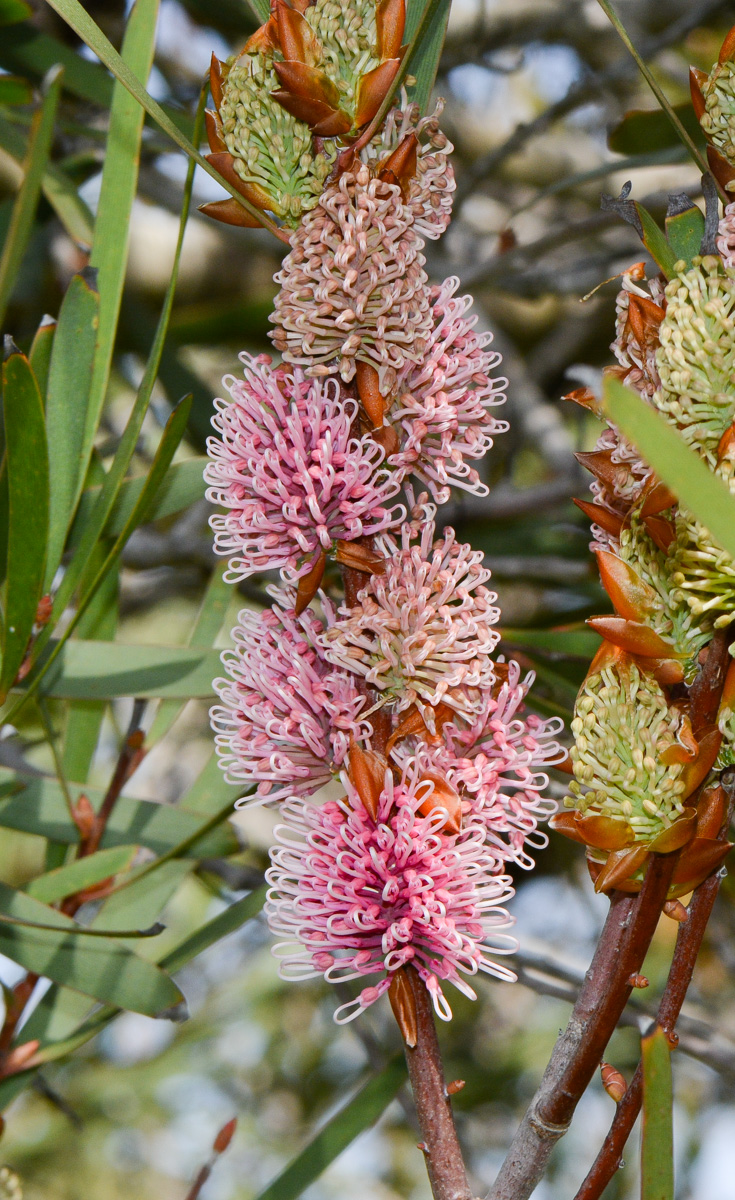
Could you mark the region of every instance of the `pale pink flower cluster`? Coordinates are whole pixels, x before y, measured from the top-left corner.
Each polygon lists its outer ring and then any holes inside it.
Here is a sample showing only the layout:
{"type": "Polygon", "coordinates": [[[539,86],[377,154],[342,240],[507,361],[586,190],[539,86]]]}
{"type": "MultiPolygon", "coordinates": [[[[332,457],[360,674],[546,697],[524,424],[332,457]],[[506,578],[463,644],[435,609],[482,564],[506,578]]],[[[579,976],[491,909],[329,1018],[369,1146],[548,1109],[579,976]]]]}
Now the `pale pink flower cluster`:
{"type": "Polygon", "coordinates": [[[297,578],[311,569],[314,553],[330,549],[335,539],[351,540],[379,532],[401,520],[402,506],[387,507],[399,489],[399,482],[383,465],[384,452],[372,438],[353,436],[357,402],[341,396],[337,380],[307,380],[300,371],[272,370],[268,356],[255,358],[243,353],[244,380],[228,376],[224,381],[232,400],[214,402],[217,412],[212,422],[219,435],[207,441],[211,461],[205,471],[209,500],[228,510],[211,518],[217,552],[230,558],[226,577],[233,582],[260,571],[280,569],[288,580],[297,578]]]}
{"type": "Polygon", "coordinates": [[[429,728],[434,729],[434,709],[440,702],[469,717],[482,706],[484,694],[492,688],[496,676],[491,655],[500,637],[494,627],[500,615],[494,604],[497,596],[484,587],[491,574],[483,565],[483,554],[457,542],[451,527],[435,542],[434,507],[428,505],[420,538],[414,539],[411,524],[404,524],[399,542],[387,534],[378,542],[386,560],[384,574],[370,576],[353,606],[343,605],[339,610],[339,618],[320,638],[327,660],[364,678],[396,715],[416,704],[429,728]]]}
{"type": "Polygon", "coordinates": [[[275,300],[273,343],[285,360],[303,367],[309,376],[316,376],[338,372],[345,381],[353,379],[358,359],[378,369],[387,387],[405,362],[421,362],[431,329],[427,282],[421,250],[424,244],[415,227],[412,212],[403,200],[399,186],[371,177],[366,164],[360,164],[356,173],[345,172],[334,187],[328,187],[291,237],[291,250],[275,278],[281,288],[275,300]]]}
{"type": "Polygon", "coordinates": [[[462,976],[482,972],[511,981],[514,974],[488,957],[488,948],[503,955],[516,948],[513,939],[498,933],[509,925],[507,913],[499,906],[513,894],[509,876],[499,874],[499,858],[487,842],[484,822],[475,816],[465,822],[459,835],[445,832],[447,812],[439,806],[424,813],[433,785],[422,777],[421,755],[405,767],[398,782],[387,770],[376,819],[367,812],[348,776],[343,776],[346,799],[316,807],[294,799],[281,808],[289,823],[276,827],[272,864],[267,876],[271,889],[266,910],[273,933],[287,940],[276,946],[284,978],[301,979],[322,975],[330,982],[380,976],[334,1014],[339,1023],[353,1019],[387,990],[394,972],[407,964],[414,966],[427,986],[438,1015],[447,1021],[452,1015],[439,981],[448,981],[473,1000],[476,994],[462,976]]]}
{"type": "Polygon", "coordinates": [[[415,500],[411,479],[418,479],[443,504],[454,486],[482,496],[488,492],[474,465],[508,426],[495,415],[508,381],[493,374],[501,362],[453,278],[431,288],[424,270],[423,239],[439,237],[448,224],[455,184],[438,112],[421,120],[415,106],[403,104],[350,168],[335,176],[296,231],[278,279],[272,339],[285,364],[243,354],[243,379],[225,378],[230,399],[218,401],[206,475],[209,500],[225,509],[212,518],[216,551],[230,559],[225,577],[235,583],[259,571],[279,570],[286,587],[268,589],[274,602],[265,612],[241,611],[211,714],[219,760],[227,779],[247,792],[241,802],[278,802],[283,821],[275,831],[267,909],[286,977],[365,981],[358,996],[337,1010],[336,1020],[349,1021],[388,989],[397,970],[409,964],[417,970],[443,1020],[452,1016],[441,986],[448,981],[474,999],[466,978],[481,971],[508,980],[514,976],[488,956],[513,950],[502,903],[513,894],[506,865],[533,866],[528,850],[546,844],[538,823],[553,811],[545,769],[564,755],[555,739],[561,723],[526,714],[522,706],[533,676],[522,681],[517,663],[494,662],[499,614],[482,553],[458,542],[452,529],[435,530],[436,509],[425,491],[415,500]],[[356,748],[384,774],[381,797],[367,808],[347,767],[356,748]],[[378,177],[385,160],[415,133],[416,174],[398,184],[378,177]],[[330,599],[334,558],[352,569],[350,600],[336,607],[330,599]],[[325,803],[318,791],[340,777],[344,799],[325,803]]]}
{"type": "Polygon", "coordinates": [[[718,250],[723,260],[724,268],[735,269],[735,203],[731,203],[725,207],[723,215],[719,223],[716,242],[718,250]]]}
{"type": "Polygon", "coordinates": [[[493,334],[478,335],[474,330],[478,317],[466,315],[472,304],[471,296],[456,297],[459,279],[452,277],[430,290],[433,327],[422,363],[405,366],[399,374],[396,399],[389,417],[403,432],[400,451],[389,458],[389,466],[424,480],[438,504],[446,503],[454,486],[481,496],[489,490],[468,460],[478,460],[492,447],[494,436],[509,429],[507,422],[496,417],[490,410],[506,402],[507,379],[489,375],[502,361],[499,353],[487,350],[493,334]]]}
{"type": "MultiPolygon", "coordinates": [[[[234,647],[223,652],[222,661],[228,677],[213,681],[221,703],[210,710],[219,760],[227,781],[252,790],[255,785],[258,798],[272,800],[287,796],[311,794],[330,780],[343,761],[351,740],[369,736],[371,728],[361,715],[366,700],[356,690],[353,677],[326,662],[319,647],[324,625],[310,609],[296,617],[293,608],[293,593],[272,587],[273,607],[260,613],[243,609],[232,632],[234,647]]],[[[247,794],[237,806],[250,802],[247,794]]]]}

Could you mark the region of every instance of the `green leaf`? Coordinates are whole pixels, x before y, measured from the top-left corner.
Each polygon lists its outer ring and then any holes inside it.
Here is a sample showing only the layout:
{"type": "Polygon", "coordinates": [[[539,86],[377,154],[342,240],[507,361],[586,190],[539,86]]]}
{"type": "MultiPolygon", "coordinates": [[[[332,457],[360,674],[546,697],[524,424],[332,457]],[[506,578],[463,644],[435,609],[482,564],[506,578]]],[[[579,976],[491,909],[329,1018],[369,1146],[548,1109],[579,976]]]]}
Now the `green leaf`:
{"type": "Polygon", "coordinates": [[[98,851],[36,878],[26,887],[27,893],[48,905],[74,894],[128,869],[137,850],[135,845],[125,845],[98,851]]]}
{"type": "MultiPolygon", "coordinates": [[[[435,7],[426,27],[411,64],[411,73],[417,82],[410,92],[410,99],[417,103],[422,114],[427,111],[442,52],[451,5],[451,0],[442,0],[435,7]]],[[[410,40],[431,0],[408,0],[407,8],[406,37],[410,40]]]]}
{"type": "Polygon", "coordinates": [[[113,893],[104,903],[93,923],[95,929],[143,928],[151,925],[158,918],[165,906],[194,867],[192,859],[178,858],[164,862],[159,865],[151,864],[152,869],[142,878],[125,881],[126,885],[122,890],[113,893]]]}
{"type": "Polygon", "coordinates": [[[45,408],[45,399],[47,391],[49,369],[56,326],[56,321],[49,317],[44,317],[34,336],[29,355],[29,362],[37,383],[42,401],[45,408]]]}
{"type": "MultiPolygon", "coordinates": [[[[86,474],[108,385],[127,261],[132,207],[137,188],[144,111],[120,84],[114,86],[109,128],[90,265],[98,271],[99,305],[99,323],[92,381],[89,391],[80,451],[80,468],[77,477],[83,479],[86,474]]],[[[152,65],[159,0],[136,0],[127,22],[122,48],[122,60],[133,76],[145,84],[152,65]]]]}
{"type": "Polygon", "coordinates": [[[108,108],[112,95],[112,82],[104,69],[98,64],[82,58],[72,47],[51,36],[41,32],[29,24],[22,24],[4,32],[0,44],[0,65],[40,78],[57,63],[64,67],[64,89],[82,99],[108,108]]]}
{"type": "Polygon", "coordinates": [[[0,911],[15,918],[51,924],[59,930],[35,929],[0,922],[0,952],[30,971],[80,991],[96,999],[151,1016],[161,1015],[183,1003],[183,996],[171,979],[154,964],[137,956],[125,945],[110,938],[90,939],[75,932],[75,924],[70,918],[27,895],[0,883],[0,911]]]}
{"type": "MultiPolygon", "coordinates": [[[[11,105],[25,105],[32,103],[33,91],[29,82],[21,77],[9,75],[0,75],[0,104],[11,105]]],[[[0,25],[3,23],[0,15],[0,25]]]]}
{"type": "Polygon", "coordinates": [[[510,644],[543,650],[556,655],[578,657],[587,660],[593,656],[599,647],[601,639],[595,632],[582,626],[574,629],[520,629],[503,627],[500,631],[502,641],[510,644]]]}
{"type": "MultiPolygon", "coordinates": [[[[63,791],[56,779],[21,775],[0,767],[0,796],[3,786],[23,789],[0,800],[0,826],[45,837],[69,845],[78,845],[79,832],[71,818],[63,791]]],[[[195,837],[204,824],[201,816],[186,809],[144,800],[137,800],[123,795],[118,800],[103,835],[102,848],[133,844],[146,846],[158,856],[169,853],[190,838],[195,837]]],[[[231,826],[225,824],[195,841],[185,855],[190,858],[225,857],[238,851],[238,840],[231,826]]],[[[69,789],[75,803],[82,792],[88,797],[96,811],[100,808],[104,794],[103,789],[70,781],[69,789]]]]}
{"type": "MultiPolygon", "coordinates": [[[[110,699],[120,696],[187,699],[213,696],[212,679],[222,668],[219,651],[155,645],[139,645],[79,639],[71,639],[63,645],[41,688],[44,695],[66,699],[110,699]]],[[[52,654],[60,643],[52,642],[47,648],[52,654]]]]}
{"type": "Polygon", "coordinates": [[[676,259],[684,260],[688,267],[692,265],[692,259],[701,253],[701,246],[705,231],[705,216],[697,206],[693,204],[688,209],[671,216],[667,216],[665,222],[667,239],[676,259]]]}
{"type": "Polygon", "coordinates": [[[62,71],[59,67],[50,71],[46,79],[44,100],[38,112],[34,115],[27,155],[24,164],[24,177],[14,202],[10,224],[0,259],[0,327],[4,324],[5,315],[31,235],[43,178],[51,149],[56,113],[60,96],[62,71]]]}
{"type": "MultiPolygon", "coordinates": [[[[666,113],[659,109],[653,110],[632,110],[627,112],[619,123],[613,127],[608,136],[608,146],[614,152],[625,155],[653,153],[666,149],[681,146],[681,141],[666,113]]],[[[695,142],[704,143],[702,131],[691,104],[691,102],[674,106],[673,110],[685,129],[695,142]]]]}
{"type": "Polygon", "coordinates": [[[7,587],[0,681],[0,696],[4,699],[16,676],[25,656],[42,590],[48,522],[48,463],[43,408],[37,384],[26,358],[16,351],[3,364],[3,408],[6,444],[9,508],[7,562],[7,587]]]}
{"type": "MultiPolygon", "coordinates": [[[[204,456],[193,458],[174,464],[163,481],[147,519],[153,521],[176,513],[203,498],[206,486],[203,477],[203,472],[208,461],[204,456]]],[[[145,483],[145,475],[123,481],[104,527],[105,536],[112,537],[119,535],[129,520],[139,499],[145,483]]],[[[92,487],[82,494],[78,511],[76,525],[80,530],[84,528],[101,493],[101,487],[92,487]]],[[[75,530],[71,538],[74,544],[82,535],[75,530]]]]}
{"type": "Polygon", "coordinates": [[[249,790],[243,784],[235,785],[226,783],[219,765],[217,755],[213,752],[198,776],[182,798],[182,802],[189,811],[205,814],[215,813],[229,799],[232,804],[249,790]]]}
{"type": "Polygon", "coordinates": [[[649,212],[638,202],[634,202],[643,230],[642,240],[647,249],[668,279],[675,275],[675,265],[677,258],[661,230],[649,212]]]}
{"type": "Polygon", "coordinates": [[[6,26],[23,21],[32,16],[32,10],[29,4],[25,3],[25,0],[0,0],[0,26],[6,26]]]}
{"type": "Polygon", "coordinates": [[[673,1128],[672,1119],[673,1098],[670,1048],[665,1032],[658,1025],[652,1034],[642,1039],[643,1087],[643,1112],[641,1154],[641,1200],[674,1200],[673,1128]]]}
{"type": "Polygon", "coordinates": [[[168,972],[173,973],[211,946],[217,943],[224,937],[240,928],[248,921],[256,917],[263,908],[268,890],[266,886],[262,886],[228,907],[221,913],[186,938],[160,960],[160,965],[168,972]]]}
{"type": "Polygon", "coordinates": [[[260,24],[268,20],[270,13],[270,5],[269,0],[248,0],[249,5],[260,24]]]}
{"type": "Polygon", "coordinates": [[[707,468],[695,451],[689,448],[673,427],[634,391],[608,375],[604,383],[603,404],[609,418],[637,448],[656,474],[707,529],[731,557],[735,557],[735,501],[723,480],[707,468]]]}
{"type": "Polygon", "coordinates": [[[85,444],[85,425],[92,378],[100,310],[100,299],[94,272],[87,271],[72,278],[61,306],[51,357],[46,408],[46,420],[49,446],[53,448],[49,463],[50,502],[49,537],[45,588],[49,590],[61,560],[69,526],[78,502],[87,468],[85,444]]]}
{"type": "Polygon", "coordinates": [[[260,1193],[256,1200],[295,1200],[356,1138],[376,1121],[395,1097],[406,1078],[405,1058],[401,1055],[395,1057],[363,1086],[352,1099],[334,1115],[304,1149],[269,1186],[260,1193]]]}
{"type": "MultiPolygon", "coordinates": [[[[92,244],[93,218],[87,203],[79,196],[76,186],[68,175],[58,164],[48,162],[42,178],[42,189],[45,197],[52,206],[67,233],[81,248],[86,249],[92,244]]],[[[21,133],[9,122],[0,117],[0,147],[19,163],[23,161],[27,153],[27,144],[21,133]]]]}
{"type": "Polygon", "coordinates": [[[265,214],[246,201],[239,191],[220,175],[200,153],[166,112],[149,94],[86,11],[78,0],[47,0],[50,4],[74,30],[169,137],[209,175],[213,178],[251,214],[282,241],[288,241],[286,234],[280,232],[274,222],[265,214]]]}

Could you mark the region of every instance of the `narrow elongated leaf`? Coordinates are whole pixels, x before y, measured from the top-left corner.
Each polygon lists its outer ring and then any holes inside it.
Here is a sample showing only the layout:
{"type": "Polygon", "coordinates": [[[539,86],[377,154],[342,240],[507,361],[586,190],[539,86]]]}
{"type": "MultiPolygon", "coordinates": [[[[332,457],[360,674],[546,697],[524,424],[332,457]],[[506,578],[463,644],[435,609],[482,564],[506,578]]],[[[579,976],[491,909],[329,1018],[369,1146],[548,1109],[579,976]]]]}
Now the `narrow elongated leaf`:
{"type": "MultiPolygon", "coordinates": [[[[3,786],[22,789],[0,800],[0,826],[45,837],[69,845],[78,845],[78,829],[71,819],[61,785],[53,778],[22,776],[5,768],[0,768],[0,796],[3,786]]],[[[102,849],[133,844],[146,846],[157,855],[167,854],[195,835],[205,823],[201,816],[186,809],[123,796],[119,799],[108,822],[102,841],[102,849]]],[[[239,850],[238,840],[231,826],[224,824],[195,840],[184,856],[191,858],[227,856],[239,850]]],[[[83,793],[88,796],[95,810],[99,809],[104,793],[101,788],[69,782],[69,790],[74,801],[83,793]]]]}
{"type": "Polygon", "coordinates": [[[211,946],[217,943],[224,937],[240,928],[247,922],[257,916],[263,908],[267,893],[267,886],[262,886],[230,906],[186,938],[160,960],[160,965],[167,971],[173,973],[211,946]]]}
{"type": "Polygon", "coordinates": [[[270,7],[269,0],[248,0],[249,6],[260,23],[267,21],[270,14],[270,7]]]}
{"type": "Polygon", "coordinates": [[[43,177],[50,153],[55,120],[61,89],[62,70],[57,68],[50,71],[45,84],[45,96],[41,107],[34,117],[27,155],[24,165],[24,178],[14,202],[10,224],[0,259],[0,327],[4,324],[5,314],[31,235],[43,177]]]}
{"type": "Polygon", "coordinates": [[[29,362],[37,383],[42,401],[45,408],[45,402],[52,349],[56,327],[56,321],[49,317],[44,317],[35,334],[29,353],[29,362]]]}
{"type": "MultiPolygon", "coordinates": [[[[75,478],[83,479],[86,473],[108,385],[127,261],[131,212],[137,186],[144,111],[120,84],[115,84],[90,265],[98,271],[99,303],[99,321],[97,347],[79,451],[79,470],[75,478]]],[[[152,65],[159,0],[136,0],[127,22],[121,58],[133,76],[144,86],[152,65]]]]}
{"type": "MultiPolygon", "coordinates": [[[[205,487],[203,472],[208,460],[203,457],[195,457],[175,464],[171,467],[157,494],[155,502],[148,516],[148,520],[156,520],[180,511],[204,497],[205,487]]],[[[109,537],[118,536],[130,518],[142,492],[145,482],[145,476],[139,476],[122,483],[104,528],[105,535],[109,537]]],[[[77,516],[77,524],[82,530],[90,518],[92,510],[100,495],[101,487],[93,487],[83,493],[77,516]]],[[[73,544],[82,536],[74,531],[73,544]]]]}
{"type": "Polygon", "coordinates": [[[2,75],[0,79],[0,104],[13,105],[24,105],[32,102],[32,89],[28,81],[18,76],[2,75]]]}
{"type": "Polygon", "coordinates": [[[50,4],[93,51],[168,136],[209,175],[213,178],[251,214],[282,241],[289,242],[286,233],[282,233],[271,219],[248,202],[241,193],[219,174],[184,134],[162,107],[154,100],[82,6],[78,0],[47,0],[50,4]]]}
{"type": "Polygon", "coordinates": [[[579,657],[588,661],[599,648],[601,637],[583,626],[577,629],[520,629],[505,627],[500,630],[502,640],[511,644],[544,650],[556,655],[579,657]]]}
{"type": "Polygon", "coordinates": [[[643,229],[643,242],[647,249],[668,279],[672,277],[675,272],[675,265],[677,257],[665,237],[663,233],[651,215],[640,203],[634,201],[643,229]]]}
{"type": "Polygon", "coordinates": [[[691,266],[693,257],[700,254],[702,241],[705,231],[705,216],[695,204],[684,211],[666,218],[666,236],[676,259],[684,260],[687,266],[691,266]]]}
{"type": "Polygon", "coordinates": [[[6,446],[8,486],[8,506],[7,587],[3,636],[3,659],[0,674],[0,697],[4,699],[22,664],[35,619],[38,602],[42,593],[48,521],[48,463],[43,409],[38,387],[27,359],[16,351],[10,355],[3,366],[3,406],[6,446]]]}
{"type": "MultiPolygon", "coordinates": [[[[618,154],[629,155],[655,153],[667,148],[678,148],[681,144],[678,134],[672,125],[666,113],[659,109],[652,110],[632,110],[626,113],[620,122],[612,128],[608,136],[608,147],[618,154]]],[[[704,136],[691,104],[691,102],[674,106],[674,111],[688,133],[696,143],[704,144],[704,136]]]]}
{"type": "Polygon", "coordinates": [[[215,752],[213,752],[198,776],[182,798],[182,802],[189,811],[210,814],[217,813],[229,798],[232,804],[241,796],[247,793],[247,789],[242,784],[238,785],[226,784],[215,752]]]}
{"type": "Polygon", "coordinates": [[[22,893],[0,883],[0,911],[12,917],[54,925],[59,931],[36,929],[0,922],[0,952],[27,969],[63,985],[74,988],[96,999],[155,1017],[181,1004],[184,997],[171,979],[155,965],[139,957],[123,944],[107,938],[87,938],[74,932],[74,922],[63,914],[22,893]]]}
{"type": "MultiPolygon", "coordinates": [[[[188,699],[213,696],[212,679],[222,668],[219,651],[147,645],[139,645],[70,639],[63,647],[43,682],[42,691],[44,695],[66,699],[111,699],[118,696],[188,699]]],[[[49,649],[52,654],[58,644],[51,642],[49,649]]]]}
{"type": "Polygon", "coordinates": [[[23,21],[32,15],[32,11],[29,5],[23,0],[0,0],[0,26],[6,26],[14,23],[23,21]]]}
{"type": "Polygon", "coordinates": [[[96,284],[96,273],[87,271],[72,278],[61,306],[50,365],[46,409],[46,421],[49,445],[54,448],[49,463],[50,502],[48,550],[46,573],[46,591],[50,587],[62,557],[68,529],[78,501],[86,471],[85,429],[99,323],[100,297],[96,284]]]}
{"type": "Polygon", "coordinates": [[[28,894],[45,903],[50,904],[90,887],[129,868],[137,849],[135,845],[122,846],[98,851],[36,878],[25,888],[28,894]]]}
{"type": "Polygon", "coordinates": [[[604,404],[607,415],[634,444],[658,476],[688,509],[705,525],[709,532],[731,556],[735,557],[735,502],[723,480],[707,468],[696,452],[689,448],[674,428],[636,393],[613,378],[607,377],[604,386],[604,404]]]}
{"type": "Polygon", "coordinates": [[[654,1032],[642,1040],[643,1084],[643,1117],[641,1151],[641,1200],[674,1200],[673,1128],[672,1123],[673,1100],[670,1050],[666,1035],[659,1026],[654,1032]]]}
{"type": "Polygon", "coordinates": [[[29,24],[24,23],[3,31],[0,41],[0,65],[40,79],[55,63],[64,66],[64,89],[84,100],[90,101],[106,108],[111,102],[113,84],[106,72],[99,64],[83,58],[70,46],[53,37],[38,30],[29,24]]]}
{"type": "MultiPolygon", "coordinates": [[[[93,217],[88,206],[78,193],[76,186],[66,172],[57,164],[48,162],[42,177],[42,191],[71,239],[84,249],[91,245],[93,233],[93,217]]],[[[0,147],[20,164],[27,155],[27,143],[20,131],[8,121],[0,117],[0,147]]],[[[74,55],[77,62],[85,62],[74,55]]]]}
{"type": "MultiPolygon", "coordinates": [[[[438,68],[444,42],[451,4],[451,0],[439,0],[426,27],[420,43],[417,47],[411,65],[411,73],[417,81],[410,93],[410,98],[418,104],[421,112],[425,113],[428,107],[438,68]]],[[[406,36],[410,40],[416,29],[430,0],[408,0],[407,9],[406,36]]]]}
{"type": "MultiPolygon", "coordinates": [[[[193,870],[195,864],[192,859],[180,858],[164,862],[138,881],[133,880],[123,890],[113,893],[105,902],[93,923],[95,929],[142,928],[148,927],[157,920],[165,906],[178,889],[185,877],[193,870]]],[[[139,952],[152,959],[156,956],[155,943],[151,943],[150,947],[140,947],[139,952]]]]}
{"type": "Polygon", "coordinates": [[[259,1194],[257,1200],[294,1200],[363,1132],[379,1118],[394,1098],[406,1078],[405,1062],[402,1055],[394,1058],[376,1075],[371,1078],[344,1107],[335,1114],[304,1149],[269,1186],[259,1194]]]}

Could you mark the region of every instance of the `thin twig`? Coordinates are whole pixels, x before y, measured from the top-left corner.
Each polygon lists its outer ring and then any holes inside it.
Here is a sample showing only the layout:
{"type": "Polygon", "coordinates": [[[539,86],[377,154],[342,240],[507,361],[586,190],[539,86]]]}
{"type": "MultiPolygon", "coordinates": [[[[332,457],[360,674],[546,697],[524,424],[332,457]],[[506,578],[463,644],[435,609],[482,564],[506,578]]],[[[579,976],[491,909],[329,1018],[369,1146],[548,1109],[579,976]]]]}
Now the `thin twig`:
{"type": "MultiPolygon", "coordinates": [[[[688,920],[680,925],[668,980],[659,1005],[655,1022],[668,1033],[673,1034],[688,990],[709,919],[722,881],[722,874],[718,870],[696,889],[688,907],[688,920]]],[[[576,1195],[574,1200],[597,1200],[621,1165],[622,1153],[641,1108],[643,1084],[642,1063],[639,1062],[632,1080],[618,1105],[610,1130],[594,1163],[576,1195]]],[[[722,783],[729,800],[727,816],[719,835],[720,840],[726,840],[735,799],[735,771],[728,769],[722,775],[722,783]]]]}
{"type": "MultiPolygon", "coordinates": [[[[597,1069],[608,1042],[632,993],[632,977],[639,972],[659,920],[679,853],[665,855],[653,854],[640,892],[636,897],[613,891],[609,912],[594,955],[566,1029],[560,1034],[537,1093],[528,1108],[487,1200],[527,1200],[543,1175],[554,1145],[567,1131],[577,1105],[597,1069]]],[[[726,638],[720,630],[709,644],[704,662],[690,690],[693,731],[714,722],[729,660],[726,638]]]]}

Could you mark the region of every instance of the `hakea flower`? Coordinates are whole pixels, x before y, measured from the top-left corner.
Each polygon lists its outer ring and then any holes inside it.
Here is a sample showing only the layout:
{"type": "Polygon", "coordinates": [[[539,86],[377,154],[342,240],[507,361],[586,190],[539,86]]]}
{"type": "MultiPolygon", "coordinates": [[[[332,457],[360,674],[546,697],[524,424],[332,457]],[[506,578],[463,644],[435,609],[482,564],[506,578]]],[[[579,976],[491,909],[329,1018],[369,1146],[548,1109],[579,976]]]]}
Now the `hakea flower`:
{"type": "Polygon", "coordinates": [[[358,361],[378,369],[387,387],[405,362],[421,362],[431,331],[431,316],[421,239],[414,228],[412,213],[402,199],[400,186],[370,176],[367,165],[360,163],[356,173],[347,171],[325,189],[316,207],[308,213],[290,240],[292,248],[275,278],[281,289],[275,300],[273,342],[286,361],[301,365],[311,377],[339,371],[345,381],[353,379],[358,361]]]}
{"type": "Polygon", "coordinates": [[[435,731],[434,709],[441,703],[468,717],[481,709],[484,693],[491,690],[496,676],[491,654],[498,641],[496,595],[484,587],[491,574],[483,565],[483,553],[456,542],[454,531],[446,527],[443,536],[434,543],[434,507],[426,505],[421,535],[415,543],[415,528],[409,522],[402,527],[400,543],[386,535],[377,540],[386,562],[384,574],[371,576],[353,606],[343,605],[339,610],[339,619],[325,632],[321,640],[327,660],[361,676],[380,694],[379,703],[388,704],[396,714],[416,705],[430,731],[435,731]]]}
{"type": "Polygon", "coordinates": [[[399,489],[399,482],[381,465],[385,452],[367,435],[357,439],[352,432],[358,403],[341,395],[336,380],[307,380],[300,371],[271,370],[269,357],[243,354],[244,381],[227,375],[224,382],[233,399],[215,401],[217,412],[212,423],[220,436],[208,439],[211,461],[205,471],[209,500],[229,510],[211,518],[216,551],[231,558],[226,578],[233,582],[259,571],[278,569],[291,581],[309,573],[315,557],[329,550],[335,538],[352,540],[400,523],[403,507],[386,508],[399,489]]]}
{"type": "Polygon", "coordinates": [[[491,409],[505,402],[507,379],[489,374],[502,360],[500,354],[487,348],[492,340],[492,333],[479,335],[475,332],[476,316],[467,317],[472,301],[470,297],[456,297],[459,279],[452,277],[431,288],[430,295],[433,328],[421,364],[407,364],[399,374],[396,399],[390,411],[390,421],[402,430],[400,450],[389,458],[389,465],[403,474],[410,473],[425,481],[437,503],[446,503],[452,485],[479,495],[487,495],[488,489],[468,461],[481,458],[493,444],[494,436],[508,429],[508,423],[493,416],[491,409]]]}
{"type": "Polygon", "coordinates": [[[722,217],[719,222],[716,243],[718,251],[722,259],[724,267],[731,270],[735,270],[735,204],[731,203],[725,207],[722,217]]]}
{"type": "Polygon", "coordinates": [[[414,227],[423,239],[436,240],[444,233],[449,224],[456,184],[449,156],[455,148],[438,125],[445,103],[440,100],[432,114],[422,118],[417,104],[408,102],[403,92],[401,107],[391,110],[379,132],[361,152],[362,159],[376,172],[389,156],[410,142],[415,152],[415,170],[404,187],[406,202],[413,216],[414,227]]]}
{"type": "Polygon", "coordinates": [[[334,1013],[338,1024],[351,1020],[386,992],[407,965],[414,967],[430,992],[438,1017],[448,1021],[452,1014],[440,984],[447,980],[473,1000],[476,994],[463,977],[480,971],[510,981],[514,974],[488,957],[489,945],[497,953],[510,953],[516,947],[512,938],[496,933],[511,922],[500,905],[513,894],[509,876],[500,875],[498,857],[487,844],[483,822],[472,816],[459,831],[449,832],[441,787],[427,774],[420,754],[402,771],[399,781],[386,768],[374,787],[358,786],[344,773],[345,799],[317,806],[293,799],[282,806],[285,823],[277,827],[267,879],[271,887],[265,909],[272,932],[288,940],[273,949],[282,960],[281,975],[289,980],[323,976],[329,982],[380,977],[334,1013]]]}
{"type": "Polygon", "coordinates": [[[730,59],[735,46],[735,39],[732,29],[723,43],[718,62],[708,75],[698,70],[693,70],[693,101],[702,130],[708,140],[729,164],[735,163],[735,63],[730,59]]]}
{"type": "MultiPolygon", "coordinates": [[[[468,723],[457,719],[456,714],[447,713],[450,718],[442,723],[441,735],[430,737],[424,727],[423,734],[428,739],[422,751],[434,775],[446,781],[460,795],[463,812],[481,820],[485,826],[488,840],[501,857],[526,869],[531,869],[535,863],[526,848],[543,849],[548,841],[546,834],[538,831],[538,824],[556,812],[556,802],[542,794],[550,783],[544,769],[564,759],[567,751],[555,740],[564,727],[561,718],[544,719],[523,711],[523,702],[534,680],[532,671],[521,681],[519,664],[511,662],[495,664],[499,682],[491,692],[484,694],[481,712],[468,723]]],[[[400,739],[392,749],[392,757],[400,764],[407,765],[423,743],[415,736],[400,739]]]]}
{"type": "Polygon", "coordinates": [[[666,287],[667,304],[665,316],[660,327],[660,347],[656,356],[662,386],[654,395],[654,404],[674,424],[688,443],[693,445],[714,465],[718,442],[731,423],[735,412],[735,271],[724,270],[720,256],[711,255],[701,258],[696,255],[691,268],[682,268],[666,287]]]}
{"type": "Polygon", "coordinates": [[[616,299],[616,336],[610,347],[624,371],[619,374],[623,383],[637,391],[650,402],[660,383],[655,354],[659,345],[659,326],[665,315],[666,301],[664,286],[660,279],[645,280],[644,264],[636,263],[623,274],[622,285],[616,299]],[[642,286],[645,281],[648,290],[642,286]]]}
{"type": "MultiPolygon", "coordinates": [[[[370,727],[361,714],[365,701],[358,693],[353,678],[325,661],[318,645],[324,626],[309,608],[298,617],[293,610],[293,591],[270,588],[275,604],[263,612],[241,611],[232,634],[234,645],[220,656],[228,676],[213,681],[221,702],[210,713],[220,765],[228,782],[245,787],[257,785],[257,798],[272,800],[288,796],[309,795],[329,781],[344,760],[350,742],[370,734],[370,727]]],[[[236,806],[251,802],[247,795],[236,806]]],[[[331,608],[327,607],[327,620],[332,618],[331,608]]]]}
{"type": "MultiPolygon", "coordinates": [[[[735,561],[711,535],[704,525],[686,510],[680,508],[676,518],[677,538],[672,557],[672,581],[676,589],[675,596],[704,630],[729,627],[735,619],[735,561]]],[[[732,495],[735,495],[735,455],[725,457],[715,471],[727,485],[732,495]]]]}

